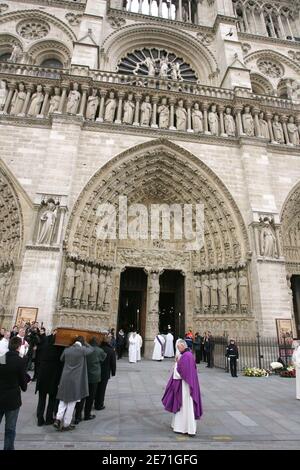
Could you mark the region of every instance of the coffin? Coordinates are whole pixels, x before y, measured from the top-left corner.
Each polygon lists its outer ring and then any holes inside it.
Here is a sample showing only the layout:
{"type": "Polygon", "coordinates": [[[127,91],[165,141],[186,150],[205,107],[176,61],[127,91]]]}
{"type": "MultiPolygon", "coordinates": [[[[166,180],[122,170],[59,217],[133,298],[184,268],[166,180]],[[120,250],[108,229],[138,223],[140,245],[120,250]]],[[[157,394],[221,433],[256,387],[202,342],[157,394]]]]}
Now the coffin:
{"type": "Polygon", "coordinates": [[[101,342],[105,335],[102,333],[95,331],[76,329],[70,328],[58,327],[56,330],[55,345],[62,346],[69,346],[74,343],[74,340],[79,336],[83,336],[88,343],[92,337],[96,337],[99,343],[101,342]]]}

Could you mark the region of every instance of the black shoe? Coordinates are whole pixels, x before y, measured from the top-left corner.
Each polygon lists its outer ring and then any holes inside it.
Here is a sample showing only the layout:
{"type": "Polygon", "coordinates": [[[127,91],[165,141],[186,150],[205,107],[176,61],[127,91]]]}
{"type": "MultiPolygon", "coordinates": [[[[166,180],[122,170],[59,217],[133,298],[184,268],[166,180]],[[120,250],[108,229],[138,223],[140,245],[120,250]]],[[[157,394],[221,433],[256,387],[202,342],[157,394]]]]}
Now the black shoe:
{"type": "Polygon", "coordinates": [[[75,418],[75,422],[74,420],[75,425],[79,424],[82,420],[81,418],[75,418]]]}
{"type": "Polygon", "coordinates": [[[45,425],[50,425],[54,424],[54,419],[49,419],[51,420],[46,420],[45,425]]]}
{"type": "Polygon", "coordinates": [[[95,410],[99,410],[97,411],[105,409],[105,406],[103,405],[100,407],[95,407],[95,410]]]}
{"type": "Polygon", "coordinates": [[[53,424],[54,427],[59,430],[61,427],[61,421],[57,419],[56,418],[53,424]]]}
{"type": "Polygon", "coordinates": [[[45,423],[45,422],[44,418],[38,418],[37,424],[39,427],[44,425],[45,423]]]}
{"type": "Polygon", "coordinates": [[[84,418],[85,421],[94,419],[95,417],[96,419],[96,415],[90,415],[84,418]]]}
{"type": "Polygon", "coordinates": [[[60,430],[64,431],[68,431],[76,429],[75,428],[75,426],[71,424],[69,426],[65,427],[64,427],[60,430]]]}

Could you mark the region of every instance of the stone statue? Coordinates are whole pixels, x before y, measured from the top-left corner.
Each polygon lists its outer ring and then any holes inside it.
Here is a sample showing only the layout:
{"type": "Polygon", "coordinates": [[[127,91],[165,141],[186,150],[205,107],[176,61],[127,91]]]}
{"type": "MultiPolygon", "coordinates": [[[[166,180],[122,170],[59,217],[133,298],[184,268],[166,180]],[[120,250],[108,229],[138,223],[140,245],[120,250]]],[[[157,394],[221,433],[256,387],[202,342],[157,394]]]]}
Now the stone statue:
{"type": "Polygon", "coordinates": [[[105,106],[104,121],[112,123],[114,121],[115,113],[117,105],[117,99],[116,101],[114,92],[110,92],[109,95],[109,97],[106,101],[105,106]]]}
{"type": "Polygon", "coordinates": [[[260,136],[269,140],[270,142],[270,136],[268,124],[266,120],[264,120],[264,113],[262,112],[260,112],[259,116],[259,120],[260,136]]]}
{"type": "Polygon", "coordinates": [[[277,142],[281,144],[284,144],[285,142],[282,124],[280,123],[278,114],[274,116],[273,124],[273,128],[274,138],[275,142],[277,142]]]}
{"type": "Polygon", "coordinates": [[[236,126],[234,118],[231,113],[231,108],[227,107],[225,111],[224,119],[225,133],[229,136],[236,136],[236,126]]]}
{"type": "Polygon", "coordinates": [[[210,282],[207,274],[203,274],[201,278],[202,294],[202,306],[204,311],[206,311],[209,309],[210,303],[210,282]]]}
{"type": "Polygon", "coordinates": [[[4,289],[3,302],[4,306],[6,303],[7,305],[9,304],[10,292],[12,285],[12,279],[14,275],[14,270],[12,265],[11,265],[6,273],[4,284],[4,289]]]}
{"type": "Polygon", "coordinates": [[[148,94],[145,98],[145,100],[141,105],[141,118],[140,122],[141,126],[149,126],[152,113],[152,106],[150,102],[150,97],[148,94]]]}
{"type": "Polygon", "coordinates": [[[103,308],[105,291],[106,275],[106,270],[102,269],[100,269],[100,272],[98,282],[98,286],[99,286],[98,290],[97,309],[98,307],[101,311],[103,308]]]}
{"type": "Polygon", "coordinates": [[[202,133],[204,128],[203,127],[203,115],[202,111],[201,111],[198,103],[195,103],[193,108],[192,111],[192,123],[193,129],[195,133],[202,133]]]}
{"type": "Polygon", "coordinates": [[[57,87],[56,86],[54,90],[54,94],[50,99],[49,115],[50,114],[58,111],[61,98],[60,95],[60,89],[57,87]]]}
{"type": "Polygon", "coordinates": [[[195,310],[196,312],[200,312],[201,306],[201,280],[199,275],[195,275],[194,279],[194,283],[195,301],[195,310]]]}
{"type": "Polygon", "coordinates": [[[227,286],[228,288],[228,295],[229,305],[231,309],[231,310],[235,311],[237,306],[237,281],[236,276],[234,272],[230,271],[228,274],[227,286]]]}
{"type": "Polygon", "coordinates": [[[220,304],[221,312],[223,312],[223,313],[227,311],[228,300],[227,297],[227,281],[225,273],[220,272],[218,276],[218,285],[220,304]]]}
{"type": "Polygon", "coordinates": [[[162,98],[161,105],[159,106],[158,107],[157,111],[159,115],[159,128],[166,129],[169,127],[169,108],[167,104],[167,100],[166,98],[162,98]]]}
{"type": "Polygon", "coordinates": [[[67,113],[72,114],[77,114],[80,102],[81,97],[81,93],[78,91],[79,87],[78,83],[75,82],[73,85],[73,90],[70,90],[68,97],[67,106],[67,110],[66,108],[67,113]]]}
{"type": "Polygon", "coordinates": [[[219,134],[219,118],[216,109],[216,105],[212,105],[211,108],[210,112],[208,114],[208,118],[209,128],[212,135],[218,136],[219,134]]]}
{"type": "Polygon", "coordinates": [[[87,308],[88,304],[88,301],[91,289],[91,267],[86,265],[84,273],[83,290],[81,301],[82,306],[86,308],[87,308]]]}
{"type": "Polygon", "coordinates": [[[211,274],[210,287],[211,285],[211,305],[212,309],[216,311],[218,308],[218,284],[217,275],[215,274],[211,274]]]}
{"type": "Polygon", "coordinates": [[[96,115],[96,113],[99,103],[99,98],[97,95],[97,89],[93,89],[92,91],[92,95],[88,97],[86,112],[86,119],[90,120],[94,120],[96,115]]]}
{"type": "Polygon", "coordinates": [[[180,68],[180,63],[178,62],[173,62],[171,65],[171,78],[172,80],[176,80],[183,81],[183,79],[181,75],[180,68]]]}
{"type": "Polygon", "coordinates": [[[51,243],[55,228],[56,219],[57,219],[58,208],[53,199],[48,199],[46,208],[42,214],[40,218],[40,225],[38,234],[37,239],[37,244],[43,244],[50,245],[51,243]]]}
{"type": "Polygon", "coordinates": [[[160,63],[159,68],[160,66],[159,74],[159,78],[164,79],[168,79],[168,70],[169,66],[168,65],[168,61],[167,57],[163,57],[160,59],[160,63]]]}
{"type": "Polygon", "coordinates": [[[134,117],[135,105],[133,101],[133,96],[132,94],[128,94],[128,98],[124,103],[123,110],[124,108],[123,123],[125,124],[129,124],[130,126],[133,122],[134,117]]]}
{"type": "Polygon", "coordinates": [[[186,131],[187,125],[187,112],[185,108],[183,106],[183,100],[179,100],[178,103],[175,114],[176,114],[176,126],[177,130],[181,130],[186,131]]]}
{"type": "Polygon", "coordinates": [[[250,107],[248,106],[246,106],[243,113],[242,118],[244,132],[247,136],[251,137],[254,136],[254,121],[251,113],[250,112],[250,107]]]}
{"type": "Polygon", "coordinates": [[[92,269],[91,280],[90,293],[89,300],[89,304],[90,308],[95,309],[96,307],[97,296],[98,290],[98,282],[99,270],[97,267],[93,267],[92,269]]]}
{"type": "Polygon", "coordinates": [[[15,44],[13,47],[12,52],[10,57],[9,62],[17,63],[20,58],[21,58],[22,52],[22,51],[19,45],[15,44]]]}
{"type": "Polygon", "coordinates": [[[287,124],[287,128],[290,142],[291,143],[294,145],[299,145],[299,136],[298,129],[295,123],[295,120],[293,116],[290,116],[287,124]]]}
{"type": "Polygon", "coordinates": [[[34,117],[40,114],[42,104],[44,99],[44,95],[42,91],[42,87],[41,85],[37,85],[37,91],[32,95],[31,100],[30,106],[28,112],[28,116],[34,116],[34,117]]]}
{"type": "Polygon", "coordinates": [[[64,278],[64,286],[62,298],[63,298],[63,305],[69,307],[71,306],[71,302],[73,289],[75,285],[75,266],[74,262],[68,262],[67,265],[64,278]]]}
{"type": "Polygon", "coordinates": [[[160,291],[159,274],[156,272],[152,272],[150,275],[149,297],[149,312],[156,313],[158,313],[159,295],[160,291]]]}
{"type": "Polygon", "coordinates": [[[82,295],[83,291],[84,279],[84,270],[83,272],[84,267],[82,264],[78,264],[75,273],[75,284],[73,298],[73,304],[76,308],[80,306],[80,302],[82,295]]]}
{"type": "Polygon", "coordinates": [[[2,111],[5,105],[6,99],[8,92],[6,85],[6,82],[2,80],[0,80],[0,111],[2,111]]]}
{"type": "Polygon", "coordinates": [[[25,87],[23,83],[18,84],[18,90],[16,90],[12,101],[11,114],[16,115],[21,114],[23,109],[26,97],[25,87]]]}
{"type": "Polygon", "coordinates": [[[133,71],[133,75],[137,75],[140,68],[143,64],[145,64],[148,70],[147,74],[149,77],[153,77],[155,76],[156,68],[155,62],[152,58],[148,57],[143,61],[138,63],[133,71]]]}
{"type": "Polygon", "coordinates": [[[248,280],[246,275],[244,271],[243,270],[239,272],[239,278],[238,282],[239,290],[239,298],[242,312],[243,311],[247,311],[249,302],[248,297],[248,280]]]}
{"type": "Polygon", "coordinates": [[[270,257],[274,258],[275,257],[276,249],[276,240],[275,235],[271,226],[270,221],[266,216],[264,219],[264,225],[262,229],[261,230],[260,236],[261,246],[261,255],[265,257],[270,257]]]}
{"type": "Polygon", "coordinates": [[[104,297],[103,310],[108,311],[111,303],[112,293],[112,275],[111,271],[107,271],[106,280],[104,297]]]}

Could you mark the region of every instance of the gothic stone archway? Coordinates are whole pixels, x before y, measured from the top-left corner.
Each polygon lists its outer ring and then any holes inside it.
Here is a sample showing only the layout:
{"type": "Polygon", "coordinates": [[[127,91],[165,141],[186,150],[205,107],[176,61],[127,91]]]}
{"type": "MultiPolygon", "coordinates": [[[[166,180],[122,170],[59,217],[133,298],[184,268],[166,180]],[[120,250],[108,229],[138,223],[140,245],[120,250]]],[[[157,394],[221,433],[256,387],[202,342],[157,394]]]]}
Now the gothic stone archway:
{"type": "Polygon", "coordinates": [[[67,326],[101,327],[116,326],[119,296],[120,274],[125,267],[143,268],[148,272],[146,330],[146,354],[147,344],[151,345],[158,328],[159,288],[159,276],[165,270],[178,270],[185,274],[185,323],[201,330],[206,326],[213,328],[215,333],[232,330],[231,324],[237,331],[242,324],[245,333],[251,329],[252,321],[249,302],[248,260],[249,247],[246,229],[238,208],[226,187],[210,169],[189,152],[163,138],[137,146],[124,152],[113,159],[96,173],[84,189],[73,208],[66,231],[65,244],[65,255],[60,292],[61,310],[56,314],[55,323],[67,326]],[[204,247],[199,251],[184,251],[180,243],[152,240],[129,240],[105,241],[97,239],[97,209],[100,203],[117,204],[120,195],[126,196],[129,203],[190,204],[202,202],[204,206],[205,220],[204,247]]]}

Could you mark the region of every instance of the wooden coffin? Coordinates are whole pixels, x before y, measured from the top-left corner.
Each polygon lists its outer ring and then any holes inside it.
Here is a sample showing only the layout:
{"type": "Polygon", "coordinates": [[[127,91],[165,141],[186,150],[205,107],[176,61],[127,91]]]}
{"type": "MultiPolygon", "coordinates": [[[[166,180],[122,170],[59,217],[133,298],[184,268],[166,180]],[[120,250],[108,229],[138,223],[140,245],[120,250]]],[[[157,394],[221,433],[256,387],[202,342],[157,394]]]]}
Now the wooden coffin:
{"type": "Polygon", "coordinates": [[[56,330],[55,345],[62,346],[69,346],[74,343],[74,340],[79,336],[83,336],[88,343],[92,337],[96,337],[99,343],[100,343],[105,335],[102,333],[95,331],[76,329],[70,328],[58,327],[56,330]]]}

